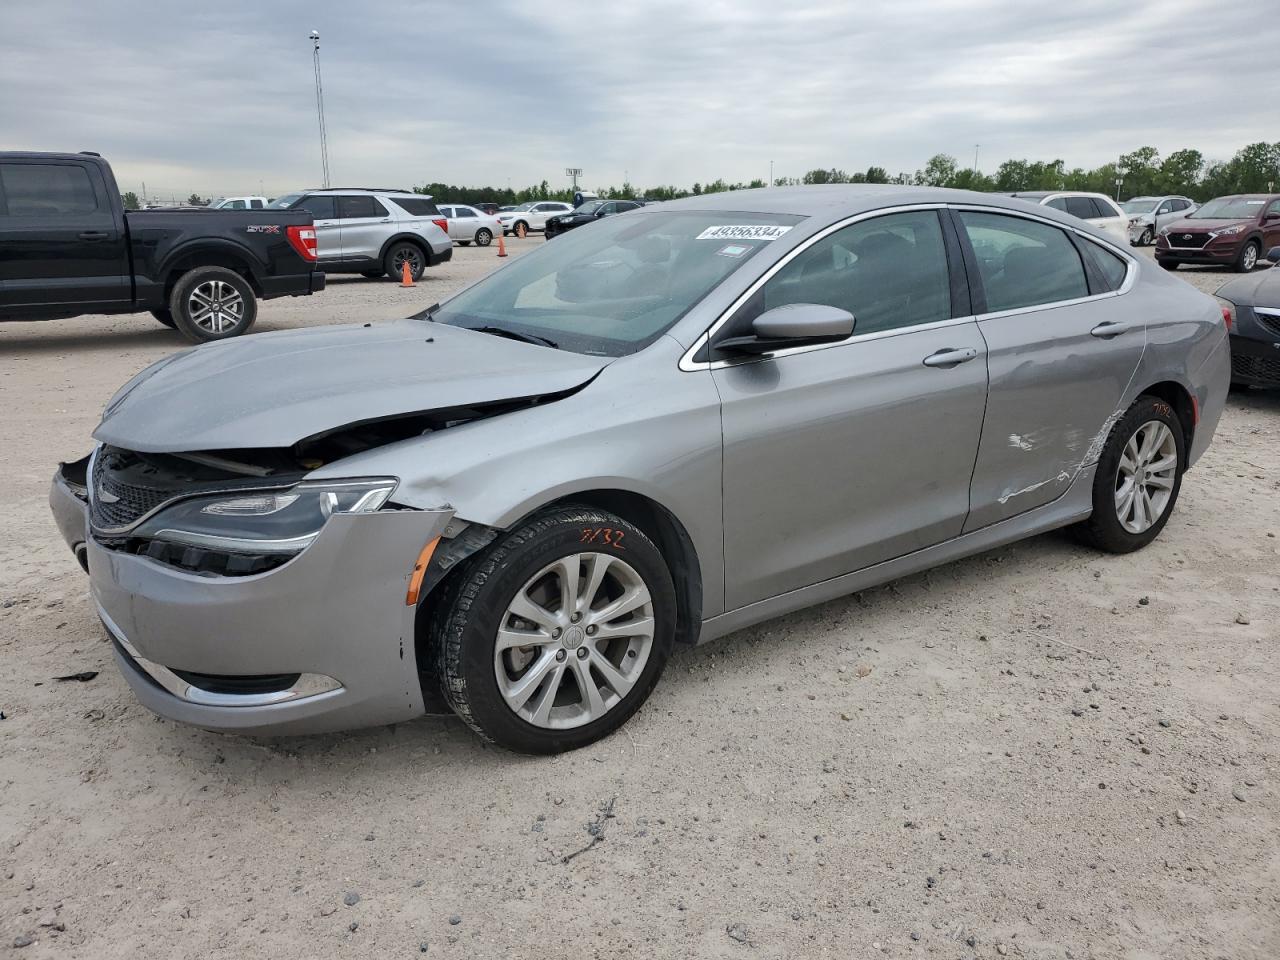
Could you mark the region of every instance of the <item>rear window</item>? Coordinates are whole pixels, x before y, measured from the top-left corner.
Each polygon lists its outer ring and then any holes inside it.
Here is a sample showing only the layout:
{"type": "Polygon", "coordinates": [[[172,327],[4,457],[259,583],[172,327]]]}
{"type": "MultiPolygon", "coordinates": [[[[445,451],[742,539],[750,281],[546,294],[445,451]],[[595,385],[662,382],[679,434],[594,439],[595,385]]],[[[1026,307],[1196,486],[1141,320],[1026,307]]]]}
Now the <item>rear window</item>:
{"type": "Polygon", "coordinates": [[[0,163],[0,192],[5,198],[8,215],[16,217],[76,216],[97,212],[98,205],[92,183],[85,167],[76,164],[0,163]]]}
{"type": "Polygon", "coordinates": [[[409,215],[417,217],[432,217],[439,216],[439,211],[435,202],[427,198],[392,197],[391,201],[409,215]]]}

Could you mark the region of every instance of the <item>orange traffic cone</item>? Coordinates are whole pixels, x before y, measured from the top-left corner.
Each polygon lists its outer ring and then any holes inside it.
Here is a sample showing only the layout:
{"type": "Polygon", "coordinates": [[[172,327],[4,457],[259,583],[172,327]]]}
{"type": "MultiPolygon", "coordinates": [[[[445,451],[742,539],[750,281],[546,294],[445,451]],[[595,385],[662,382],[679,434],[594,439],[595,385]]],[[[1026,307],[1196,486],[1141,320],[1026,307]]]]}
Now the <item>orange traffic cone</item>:
{"type": "Polygon", "coordinates": [[[411,287],[415,286],[412,277],[409,263],[407,260],[402,263],[402,281],[400,285],[402,287],[411,287]]]}
{"type": "Polygon", "coordinates": [[[505,249],[504,238],[504,234],[499,233],[498,240],[498,251],[497,256],[501,258],[503,257],[507,257],[508,255],[505,249]]]}

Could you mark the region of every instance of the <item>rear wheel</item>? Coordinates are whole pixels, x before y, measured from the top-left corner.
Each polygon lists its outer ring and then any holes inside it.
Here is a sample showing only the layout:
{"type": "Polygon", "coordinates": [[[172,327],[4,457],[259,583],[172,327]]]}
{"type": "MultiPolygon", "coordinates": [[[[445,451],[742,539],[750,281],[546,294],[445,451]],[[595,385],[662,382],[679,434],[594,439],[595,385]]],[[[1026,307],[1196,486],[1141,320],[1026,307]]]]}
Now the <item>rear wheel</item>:
{"type": "Polygon", "coordinates": [[[522,239],[526,237],[529,231],[528,224],[523,221],[517,221],[514,226],[513,231],[517,237],[522,239]]]}
{"type": "Polygon", "coordinates": [[[150,311],[151,315],[161,324],[170,328],[175,328],[175,323],[172,315],[169,309],[159,309],[150,311]]]}
{"type": "Polygon", "coordinates": [[[409,265],[411,278],[415,281],[420,279],[425,269],[425,257],[421,249],[412,243],[402,242],[393,245],[387,252],[384,259],[384,270],[393,280],[402,278],[404,263],[409,265]]]}
{"type": "Polygon", "coordinates": [[[493,237],[493,233],[488,229],[483,228],[478,230],[475,236],[475,242],[477,246],[485,247],[491,244],[493,237]]]}
{"type": "Polygon", "coordinates": [[[189,340],[198,343],[227,339],[248,332],[256,318],[256,297],[245,277],[226,267],[209,266],[193,268],[179,278],[170,295],[169,310],[176,328],[189,340]]]}
{"type": "Polygon", "coordinates": [[[556,753],[593,743],[620,727],[645,701],[661,675],[674,641],[676,602],[671,576],[658,549],[640,529],[615,516],[587,507],[565,507],[530,520],[472,560],[447,583],[431,628],[444,696],[460,717],[482,736],[512,750],[541,754],[556,753]]]}
{"type": "Polygon", "coordinates": [[[1159,535],[1176,504],[1186,457],[1182,424],[1171,406],[1160,398],[1142,395],[1115,425],[1099,460],[1094,479],[1092,516],[1074,529],[1085,543],[1111,553],[1127,553],[1144,547],[1159,535]]]}
{"type": "Polygon", "coordinates": [[[1248,273],[1256,267],[1260,254],[1260,246],[1257,240],[1250,240],[1245,244],[1237,258],[1235,265],[1236,272],[1248,273]]]}

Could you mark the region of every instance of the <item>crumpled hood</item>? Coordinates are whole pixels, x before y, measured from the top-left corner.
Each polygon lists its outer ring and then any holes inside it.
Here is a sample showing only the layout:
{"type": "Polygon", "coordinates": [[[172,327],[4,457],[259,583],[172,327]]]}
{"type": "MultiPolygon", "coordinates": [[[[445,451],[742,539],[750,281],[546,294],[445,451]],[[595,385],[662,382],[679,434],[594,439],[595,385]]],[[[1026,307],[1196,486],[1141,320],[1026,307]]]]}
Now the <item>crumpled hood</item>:
{"type": "Polygon", "coordinates": [[[305,438],[351,424],[452,407],[530,397],[570,390],[587,382],[613,359],[557,350],[441,324],[412,319],[369,325],[346,325],[251,335],[182,351],[143,370],[111,399],[93,436],[101,442],[141,452],[170,452],[287,447],[305,438]]]}

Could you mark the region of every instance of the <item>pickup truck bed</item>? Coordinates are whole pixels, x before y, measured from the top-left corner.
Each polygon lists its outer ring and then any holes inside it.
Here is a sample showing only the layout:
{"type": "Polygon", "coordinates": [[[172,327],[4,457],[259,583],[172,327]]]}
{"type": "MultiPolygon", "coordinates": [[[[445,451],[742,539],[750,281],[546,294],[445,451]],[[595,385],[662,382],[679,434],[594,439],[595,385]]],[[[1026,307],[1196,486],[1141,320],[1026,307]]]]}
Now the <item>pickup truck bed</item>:
{"type": "Polygon", "coordinates": [[[0,320],[46,320],[92,313],[152,312],[161,323],[176,328],[197,343],[242,334],[252,327],[258,299],[311,294],[324,288],[326,276],[315,268],[316,246],[311,214],[305,211],[184,209],[125,211],[109,164],[96,154],[0,153],[0,320]]]}

